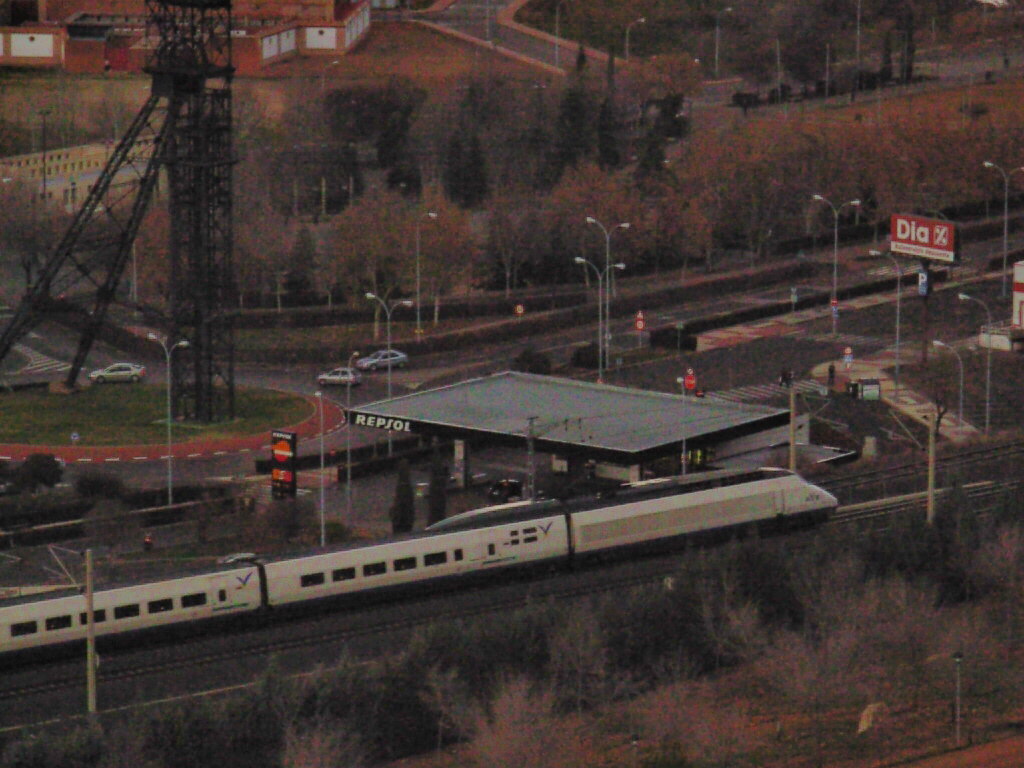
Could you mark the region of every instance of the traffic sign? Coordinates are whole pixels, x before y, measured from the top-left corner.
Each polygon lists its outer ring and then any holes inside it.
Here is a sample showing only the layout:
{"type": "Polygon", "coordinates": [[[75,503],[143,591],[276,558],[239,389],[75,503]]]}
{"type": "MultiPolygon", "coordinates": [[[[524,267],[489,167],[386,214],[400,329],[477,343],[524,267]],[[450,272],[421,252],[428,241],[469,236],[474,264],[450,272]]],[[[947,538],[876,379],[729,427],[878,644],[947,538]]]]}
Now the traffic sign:
{"type": "Polygon", "coordinates": [[[521,317],[525,312],[525,306],[521,303],[517,303],[514,307],[514,313],[517,317],[521,317]]]}
{"type": "Polygon", "coordinates": [[[684,388],[688,391],[693,391],[696,387],[696,377],[693,368],[687,368],[686,374],[683,381],[684,383],[684,388]]]}
{"type": "Polygon", "coordinates": [[[642,311],[637,311],[635,319],[635,329],[638,331],[642,331],[646,328],[646,323],[644,315],[642,311]]]}
{"type": "Polygon", "coordinates": [[[838,299],[836,298],[832,298],[830,302],[831,306],[834,308],[838,307],[838,299]]]}

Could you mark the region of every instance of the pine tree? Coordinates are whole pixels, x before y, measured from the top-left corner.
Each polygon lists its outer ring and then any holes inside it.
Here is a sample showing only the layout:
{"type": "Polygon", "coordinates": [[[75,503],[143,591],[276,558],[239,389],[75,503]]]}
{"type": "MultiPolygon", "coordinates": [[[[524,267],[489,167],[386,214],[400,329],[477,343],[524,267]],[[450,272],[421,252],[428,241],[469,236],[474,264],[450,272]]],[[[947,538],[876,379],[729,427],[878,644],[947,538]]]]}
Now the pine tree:
{"type": "Polygon", "coordinates": [[[435,444],[432,456],[430,481],[428,493],[428,525],[442,521],[446,516],[448,469],[442,459],[440,452],[435,444]]]}

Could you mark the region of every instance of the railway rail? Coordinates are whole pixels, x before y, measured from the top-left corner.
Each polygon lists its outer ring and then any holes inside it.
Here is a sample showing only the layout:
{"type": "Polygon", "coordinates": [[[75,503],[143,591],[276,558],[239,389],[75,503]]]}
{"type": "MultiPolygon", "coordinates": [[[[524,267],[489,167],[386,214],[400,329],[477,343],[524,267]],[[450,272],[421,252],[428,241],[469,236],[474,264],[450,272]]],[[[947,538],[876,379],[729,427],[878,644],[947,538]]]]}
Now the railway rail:
{"type": "MultiPolygon", "coordinates": [[[[361,620],[338,623],[328,616],[302,619],[302,631],[295,631],[292,624],[275,623],[246,641],[225,643],[205,639],[172,648],[157,648],[157,652],[117,654],[105,659],[100,681],[107,684],[175,672],[186,666],[197,668],[294,651],[349,646],[354,640],[421,628],[440,620],[458,620],[518,610],[539,599],[554,600],[578,599],[656,583],[666,584],[678,567],[678,553],[602,569],[603,579],[593,579],[591,568],[564,579],[541,579],[538,589],[489,589],[487,602],[469,607],[460,602],[429,597],[405,601],[406,605],[421,607],[413,617],[403,610],[402,616],[373,620],[371,611],[347,612],[347,616],[361,615],[361,620]]],[[[834,526],[859,526],[876,530],[886,525],[893,515],[920,513],[926,504],[927,492],[912,492],[887,498],[841,506],[827,525],[834,526]]],[[[82,676],[78,664],[65,664],[52,679],[20,683],[14,678],[0,683],[0,703],[32,697],[69,693],[81,688],[82,676]]],[[[1021,491],[1022,481],[1001,482],[988,480],[935,490],[940,501],[959,491],[971,502],[971,509],[983,513],[1008,496],[1021,491]]],[[[0,734],[13,729],[0,727],[0,734]]]]}

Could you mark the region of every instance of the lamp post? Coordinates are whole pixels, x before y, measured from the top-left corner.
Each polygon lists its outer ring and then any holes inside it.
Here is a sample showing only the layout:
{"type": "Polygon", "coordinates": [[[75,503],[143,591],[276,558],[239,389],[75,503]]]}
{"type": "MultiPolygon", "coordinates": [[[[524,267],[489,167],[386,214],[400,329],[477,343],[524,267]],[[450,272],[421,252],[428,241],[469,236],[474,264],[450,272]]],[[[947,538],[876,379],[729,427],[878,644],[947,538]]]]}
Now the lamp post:
{"type": "MultiPolygon", "coordinates": [[[[415,248],[416,290],[416,335],[423,334],[421,322],[421,225],[424,217],[418,217],[416,227],[415,248]]],[[[432,220],[437,218],[437,213],[433,211],[428,211],[423,215],[432,220]]]]}
{"type": "Polygon", "coordinates": [[[630,47],[629,43],[630,39],[630,29],[636,24],[642,24],[646,22],[646,17],[640,17],[626,25],[624,47],[624,58],[627,62],[630,57],[630,47]]]}
{"type": "Polygon", "coordinates": [[[325,66],[321,72],[321,86],[320,90],[322,94],[325,89],[325,79],[326,73],[328,68],[339,64],[341,60],[335,60],[330,62],[325,66]]]}
{"type": "MultiPolygon", "coordinates": [[[[351,426],[351,403],[352,375],[346,383],[346,508],[348,525],[351,526],[353,521],[352,496],[351,426]]],[[[353,371],[354,359],[359,356],[360,352],[354,351],[349,355],[348,366],[351,375],[353,371]]]]}
{"type": "Polygon", "coordinates": [[[371,292],[367,292],[365,295],[368,300],[377,301],[384,310],[386,319],[386,348],[388,353],[387,370],[387,395],[390,400],[392,395],[391,374],[392,362],[390,358],[391,349],[391,316],[395,308],[400,306],[407,307],[413,307],[413,302],[409,300],[397,300],[390,302],[386,302],[378,296],[371,292]]]}
{"type": "Polygon", "coordinates": [[[611,269],[625,270],[625,264],[619,263],[608,265],[603,271],[590,261],[582,257],[575,257],[574,262],[578,264],[588,266],[593,269],[597,277],[598,283],[597,303],[598,307],[598,382],[602,382],[604,369],[602,351],[603,329],[602,324],[604,319],[602,312],[603,303],[602,298],[602,287],[611,269]]]}
{"type": "Polygon", "coordinates": [[[989,432],[990,426],[991,382],[991,339],[992,317],[989,309],[986,303],[982,300],[968,294],[962,292],[957,294],[960,301],[974,301],[982,305],[985,310],[988,322],[986,328],[986,395],[985,418],[985,430],[986,436],[989,432]]]}
{"type": "Polygon", "coordinates": [[[719,74],[719,54],[720,32],[720,16],[724,13],[731,13],[733,9],[729,6],[715,13],[714,53],[714,75],[717,80],[719,74]]]}
{"type": "Polygon", "coordinates": [[[166,386],[167,390],[166,409],[167,471],[167,490],[168,506],[173,506],[173,463],[172,440],[172,354],[177,349],[184,349],[190,346],[188,340],[182,339],[172,345],[168,346],[166,342],[153,333],[148,333],[147,338],[158,343],[164,351],[166,364],[166,386]]]}
{"type": "Polygon", "coordinates": [[[837,335],[838,323],[838,304],[837,291],[838,269],[838,225],[840,213],[845,206],[858,207],[862,204],[858,198],[841,204],[838,208],[820,194],[816,194],[811,198],[815,201],[823,202],[829,206],[833,213],[834,217],[833,273],[831,303],[832,321],[832,336],[837,335]]]}
{"type": "Polygon", "coordinates": [[[937,347],[943,347],[948,349],[953,352],[957,359],[959,367],[959,394],[958,419],[962,428],[963,424],[963,409],[964,387],[964,369],[962,357],[956,349],[950,345],[940,340],[935,339],[932,344],[937,347]]]}
{"type": "Polygon", "coordinates": [[[954,715],[955,725],[955,742],[956,746],[960,746],[961,722],[961,674],[960,672],[963,655],[962,651],[956,650],[952,657],[954,662],[955,678],[955,711],[954,715]]]}
{"type": "Polygon", "coordinates": [[[876,250],[870,250],[869,255],[880,258],[887,258],[892,262],[897,274],[897,295],[895,329],[895,378],[894,397],[898,397],[899,393],[900,375],[900,332],[901,310],[902,276],[902,271],[898,261],[890,252],[883,252],[876,250]]]}
{"type": "MultiPolygon", "coordinates": [[[[397,300],[390,302],[386,302],[378,296],[371,292],[367,292],[365,295],[368,300],[377,301],[384,310],[386,318],[386,348],[388,353],[387,368],[387,397],[389,401],[392,396],[391,373],[392,373],[391,346],[391,316],[394,309],[399,306],[412,307],[414,302],[407,300],[397,300]]],[[[392,437],[390,429],[388,432],[388,455],[390,456],[392,452],[392,437]]]]}
{"type": "Polygon", "coordinates": [[[1007,294],[1007,267],[1008,245],[1008,205],[1009,183],[1013,174],[1019,171],[1024,171],[1024,167],[1014,168],[1008,172],[1004,171],[1002,167],[990,161],[983,161],[983,167],[997,170],[1002,176],[1004,181],[1004,201],[1003,224],[1003,256],[1001,290],[1001,297],[1005,298],[1007,294]]]}
{"type": "MultiPolygon", "coordinates": [[[[605,267],[604,274],[608,277],[611,269],[610,244],[611,231],[618,229],[629,229],[630,222],[622,222],[614,226],[610,232],[600,221],[593,217],[587,215],[586,222],[599,227],[604,235],[606,244],[605,255],[605,267]]],[[[605,306],[604,315],[606,328],[605,333],[604,346],[605,354],[604,367],[608,368],[608,353],[611,339],[610,322],[610,303],[612,291],[612,285],[610,281],[605,292],[605,306]]]]}
{"type": "Polygon", "coordinates": [[[314,394],[318,401],[320,449],[319,506],[320,520],[320,546],[324,547],[326,542],[325,525],[325,492],[324,479],[325,467],[324,444],[324,424],[323,393],[317,390],[314,394]]]}

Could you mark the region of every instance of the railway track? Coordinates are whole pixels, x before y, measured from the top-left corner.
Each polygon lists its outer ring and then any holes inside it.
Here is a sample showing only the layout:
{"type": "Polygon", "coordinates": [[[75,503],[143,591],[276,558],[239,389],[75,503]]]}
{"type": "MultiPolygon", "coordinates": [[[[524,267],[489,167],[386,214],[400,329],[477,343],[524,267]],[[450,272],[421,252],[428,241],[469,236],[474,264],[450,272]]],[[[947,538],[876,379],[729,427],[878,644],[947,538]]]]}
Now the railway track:
{"type": "MultiPolygon", "coordinates": [[[[372,618],[378,609],[345,612],[346,621],[337,621],[338,612],[302,619],[298,629],[294,623],[276,622],[248,637],[236,632],[220,638],[198,640],[184,646],[147,649],[142,653],[112,654],[105,658],[99,682],[104,685],[179,672],[184,667],[197,669],[309,649],[347,647],[360,638],[384,637],[390,633],[406,633],[438,621],[460,620],[514,611],[537,601],[578,599],[666,581],[678,568],[678,553],[602,569],[604,577],[594,580],[592,568],[573,573],[561,579],[543,578],[529,582],[532,586],[524,591],[521,584],[486,591],[487,599],[475,605],[435,597],[407,600],[398,615],[380,619],[372,618]]],[[[884,529],[892,516],[924,512],[928,494],[922,491],[840,506],[826,525],[884,529]]],[[[49,680],[20,682],[9,678],[0,690],[0,702],[12,709],[14,702],[31,697],[59,696],[82,687],[81,664],[63,664],[49,680]]],[[[936,489],[936,499],[940,501],[959,491],[971,502],[971,509],[983,514],[1009,495],[1020,491],[1024,481],[982,481],[936,489]]],[[[983,460],[992,450],[973,450],[955,458],[970,463],[983,460]]],[[[879,474],[873,472],[859,474],[854,481],[879,474]]],[[[1024,442],[1012,443],[1017,451],[1024,451],[1024,442]]],[[[12,730],[0,726],[0,733],[12,730]]]]}
{"type": "MultiPolygon", "coordinates": [[[[919,484],[923,486],[927,469],[926,459],[918,461],[856,473],[838,479],[812,480],[838,498],[841,504],[854,504],[864,501],[863,496],[872,493],[877,496],[880,488],[883,495],[889,495],[888,489],[897,489],[902,485],[919,484]]],[[[990,470],[993,464],[1024,461],[1024,440],[1015,439],[996,444],[967,448],[959,451],[955,454],[937,458],[936,467],[938,473],[947,478],[955,477],[973,480],[981,480],[969,476],[981,468],[990,470]]]]}

